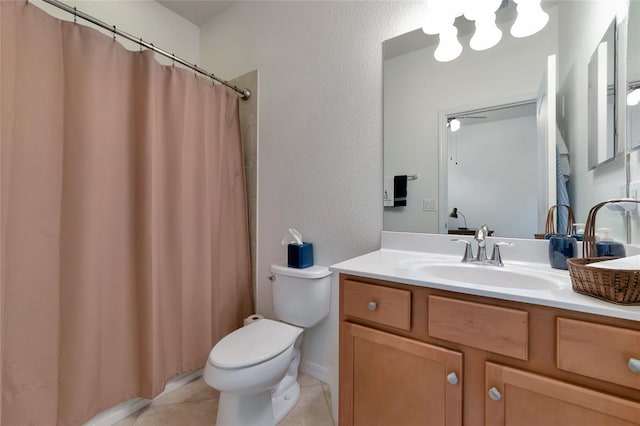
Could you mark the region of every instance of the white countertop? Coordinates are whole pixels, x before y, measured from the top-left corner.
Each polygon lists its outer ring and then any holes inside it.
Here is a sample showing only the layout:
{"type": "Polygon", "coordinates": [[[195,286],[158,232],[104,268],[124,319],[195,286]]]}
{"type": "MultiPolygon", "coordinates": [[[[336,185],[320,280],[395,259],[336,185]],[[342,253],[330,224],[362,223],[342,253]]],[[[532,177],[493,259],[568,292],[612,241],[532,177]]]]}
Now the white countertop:
{"type": "MultiPolygon", "coordinates": [[[[519,244],[520,250],[515,249],[511,254],[514,260],[510,260],[510,248],[503,248],[502,257],[505,265],[502,270],[531,275],[547,280],[554,284],[552,289],[530,289],[489,285],[472,284],[441,277],[434,277],[424,271],[428,265],[458,265],[464,250],[463,245],[457,245],[450,242],[450,236],[428,234],[418,237],[414,234],[407,234],[414,243],[409,245],[412,250],[401,250],[396,248],[401,245],[398,240],[402,233],[383,233],[382,249],[335,264],[329,268],[336,272],[389,281],[468,294],[553,307],[582,312],[631,320],[640,321],[640,306],[621,306],[577,293],[572,290],[571,281],[568,271],[551,268],[548,263],[539,262],[545,257],[540,252],[547,249],[546,241],[501,239],[519,244]],[[444,245],[443,253],[426,250],[439,245],[444,245]],[[452,243],[459,254],[452,255],[452,243]],[[537,261],[525,261],[522,257],[528,257],[537,261]],[[536,251],[538,255],[524,256],[536,251]],[[414,244],[420,239],[423,244],[414,244]]],[[[501,268],[496,266],[476,265],[469,265],[470,268],[501,268]]]]}

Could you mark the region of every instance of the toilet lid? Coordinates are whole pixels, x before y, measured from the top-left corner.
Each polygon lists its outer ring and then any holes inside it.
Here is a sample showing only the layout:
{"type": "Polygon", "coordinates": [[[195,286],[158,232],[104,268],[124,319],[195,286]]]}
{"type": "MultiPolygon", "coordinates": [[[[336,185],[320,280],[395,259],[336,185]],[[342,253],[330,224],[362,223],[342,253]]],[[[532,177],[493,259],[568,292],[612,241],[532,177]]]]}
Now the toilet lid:
{"type": "Polygon", "coordinates": [[[246,367],[260,363],[275,357],[283,352],[295,342],[302,329],[288,324],[267,319],[261,319],[231,333],[219,341],[210,352],[209,360],[215,367],[230,369],[246,367]]]}

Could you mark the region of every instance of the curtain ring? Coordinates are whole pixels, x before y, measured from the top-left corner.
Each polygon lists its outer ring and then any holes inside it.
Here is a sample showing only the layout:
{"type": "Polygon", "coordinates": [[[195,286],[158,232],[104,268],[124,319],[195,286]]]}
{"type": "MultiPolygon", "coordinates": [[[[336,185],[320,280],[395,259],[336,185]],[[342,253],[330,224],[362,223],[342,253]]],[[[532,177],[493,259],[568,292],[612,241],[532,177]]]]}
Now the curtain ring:
{"type": "Polygon", "coordinates": [[[116,32],[117,30],[116,25],[113,25],[113,41],[116,41],[116,32]]]}
{"type": "Polygon", "coordinates": [[[175,54],[172,54],[172,67],[175,67],[175,54]]]}
{"type": "Polygon", "coordinates": [[[74,24],[78,23],[77,22],[77,9],[74,5],[74,24]]]}
{"type": "Polygon", "coordinates": [[[141,53],[142,51],[142,45],[143,47],[142,42],[142,38],[140,38],[139,43],[139,47],[141,53]]]}

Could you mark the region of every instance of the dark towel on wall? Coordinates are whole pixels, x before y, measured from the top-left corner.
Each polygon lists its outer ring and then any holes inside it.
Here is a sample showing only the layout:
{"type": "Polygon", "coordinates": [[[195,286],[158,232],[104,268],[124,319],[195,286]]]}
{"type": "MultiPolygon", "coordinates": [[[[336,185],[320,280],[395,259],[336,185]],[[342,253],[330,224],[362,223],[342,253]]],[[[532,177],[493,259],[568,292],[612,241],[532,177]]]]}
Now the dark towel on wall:
{"type": "Polygon", "coordinates": [[[407,175],[401,175],[397,176],[394,176],[394,206],[406,206],[407,192],[407,175]]]}

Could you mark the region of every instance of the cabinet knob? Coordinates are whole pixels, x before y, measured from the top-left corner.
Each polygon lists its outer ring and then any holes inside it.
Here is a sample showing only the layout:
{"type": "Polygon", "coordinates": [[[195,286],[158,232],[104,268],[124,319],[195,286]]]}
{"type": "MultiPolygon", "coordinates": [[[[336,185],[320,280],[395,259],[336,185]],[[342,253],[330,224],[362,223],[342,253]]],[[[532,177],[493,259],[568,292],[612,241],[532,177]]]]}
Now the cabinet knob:
{"type": "Polygon", "coordinates": [[[488,394],[491,399],[495,401],[500,401],[502,398],[502,396],[500,392],[496,387],[491,387],[493,388],[489,389],[488,394]]]}
{"type": "Polygon", "coordinates": [[[372,301],[368,302],[368,309],[371,311],[375,311],[377,308],[377,303],[375,301],[372,301]]]}
{"type": "Polygon", "coordinates": [[[454,385],[458,383],[458,378],[455,372],[452,372],[447,375],[447,380],[450,384],[454,385]]]}
{"type": "Polygon", "coordinates": [[[640,374],[640,359],[630,358],[628,362],[628,367],[630,371],[636,374],[640,374]]]}

